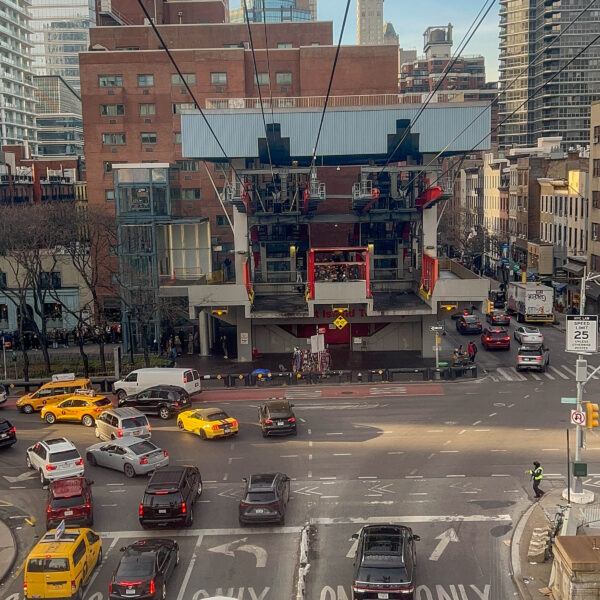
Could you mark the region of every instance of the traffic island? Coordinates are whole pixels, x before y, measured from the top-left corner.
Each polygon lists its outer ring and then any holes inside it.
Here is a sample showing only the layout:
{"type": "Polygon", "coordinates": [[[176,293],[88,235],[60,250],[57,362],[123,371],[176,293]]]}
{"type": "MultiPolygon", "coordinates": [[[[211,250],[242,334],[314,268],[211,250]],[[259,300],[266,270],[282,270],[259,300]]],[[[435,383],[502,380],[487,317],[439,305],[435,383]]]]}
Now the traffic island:
{"type": "Polygon", "coordinates": [[[11,530],[4,522],[0,520],[0,583],[2,583],[10,572],[16,559],[17,553],[17,543],[11,530]]]}

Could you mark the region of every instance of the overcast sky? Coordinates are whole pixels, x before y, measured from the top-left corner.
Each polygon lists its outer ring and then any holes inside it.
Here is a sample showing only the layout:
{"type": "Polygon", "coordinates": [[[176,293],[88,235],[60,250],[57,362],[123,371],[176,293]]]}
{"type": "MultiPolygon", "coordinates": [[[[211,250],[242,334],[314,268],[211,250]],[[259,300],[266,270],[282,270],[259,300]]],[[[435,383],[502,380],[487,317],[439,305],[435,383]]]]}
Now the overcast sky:
{"type": "MultiPolygon", "coordinates": [[[[453,37],[455,49],[459,44],[484,4],[484,0],[421,0],[416,2],[412,0],[384,0],[384,21],[391,21],[400,38],[400,46],[406,49],[417,49],[421,54],[423,49],[423,33],[428,26],[443,25],[450,23],[454,26],[453,37]]],[[[498,2],[495,2],[483,23],[464,50],[461,55],[482,54],[486,57],[486,81],[497,81],[499,30],[498,2]]],[[[334,22],[334,39],[337,44],[347,0],[318,0],[318,20],[330,20],[334,22]]],[[[356,0],[352,0],[343,39],[343,44],[356,44],[356,0]]],[[[230,0],[230,8],[238,8],[241,0],[230,0]]]]}

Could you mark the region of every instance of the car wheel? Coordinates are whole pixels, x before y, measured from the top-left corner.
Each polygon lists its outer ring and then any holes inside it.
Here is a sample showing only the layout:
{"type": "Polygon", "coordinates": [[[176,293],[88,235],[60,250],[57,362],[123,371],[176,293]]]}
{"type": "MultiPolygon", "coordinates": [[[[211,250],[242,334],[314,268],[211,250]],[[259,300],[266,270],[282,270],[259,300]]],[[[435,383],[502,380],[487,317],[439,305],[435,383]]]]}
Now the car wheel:
{"type": "Polygon", "coordinates": [[[47,412],[44,418],[47,423],[51,425],[55,423],[56,421],[56,416],[51,412],[47,412]]]}
{"type": "Polygon", "coordinates": [[[207,440],[207,436],[204,430],[200,429],[198,430],[196,430],[197,435],[203,440],[207,440]]]}
{"type": "Polygon", "coordinates": [[[34,411],[33,406],[29,404],[27,404],[22,407],[22,411],[26,414],[32,414],[34,411]]]}
{"type": "Polygon", "coordinates": [[[89,465],[94,467],[97,466],[97,461],[94,455],[90,452],[89,451],[86,455],[86,459],[89,465]]]}
{"type": "Polygon", "coordinates": [[[82,600],[83,598],[83,596],[82,591],[81,586],[78,591],[71,597],[72,599],[73,600],[82,600]]]}
{"type": "Polygon", "coordinates": [[[541,367],[540,370],[541,373],[545,373],[546,371],[546,367],[545,365],[541,367]]]}
{"type": "Polygon", "coordinates": [[[199,482],[198,485],[197,492],[197,496],[201,496],[203,490],[203,486],[202,482],[199,482]]]}
{"type": "Polygon", "coordinates": [[[26,458],[26,466],[30,469],[32,468],[31,457],[30,459],[29,453],[27,453],[26,458]]]}
{"type": "Polygon", "coordinates": [[[298,435],[298,432],[297,428],[293,430],[293,435],[296,436],[298,435]]]}
{"type": "Polygon", "coordinates": [[[111,434],[110,438],[111,440],[115,440],[116,438],[114,434],[111,434]]]}
{"type": "Polygon", "coordinates": [[[180,430],[184,430],[184,425],[182,421],[180,420],[178,420],[177,423],[177,425],[180,430]]]}
{"type": "Polygon", "coordinates": [[[179,549],[177,549],[176,554],[176,559],[175,566],[179,565],[180,561],[180,556],[179,549]]]}
{"type": "Polygon", "coordinates": [[[130,463],[126,463],[124,466],[124,473],[126,477],[131,478],[135,477],[136,473],[134,468],[130,463]]]}
{"type": "Polygon", "coordinates": [[[43,486],[44,486],[48,485],[48,481],[45,476],[42,470],[39,471],[40,477],[40,481],[42,485],[43,486]]]}
{"type": "Polygon", "coordinates": [[[169,419],[171,415],[169,409],[166,407],[161,407],[158,414],[161,419],[165,420],[169,419]]]}
{"type": "Polygon", "coordinates": [[[120,406],[122,404],[127,395],[125,391],[123,390],[119,390],[117,394],[117,398],[119,403],[120,406]]]}
{"type": "Polygon", "coordinates": [[[102,552],[102,548],[100,548],[96,563],[96,566],[100,565],[102,562],[103,555],[102,552]]]}
{"type": "Polygon", "coordinates": [[[93,426],[95,422],[92,416],[88,415],[84,415],[82,418],[82,424],[87,427],[91,427],[93,426]]]}

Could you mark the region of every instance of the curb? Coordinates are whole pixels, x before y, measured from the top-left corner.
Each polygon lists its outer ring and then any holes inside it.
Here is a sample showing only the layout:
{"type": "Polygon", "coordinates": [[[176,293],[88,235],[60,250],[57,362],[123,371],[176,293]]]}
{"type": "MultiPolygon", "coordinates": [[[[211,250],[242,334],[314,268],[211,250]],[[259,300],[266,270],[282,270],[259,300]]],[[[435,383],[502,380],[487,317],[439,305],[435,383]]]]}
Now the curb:
{"type": "Polygon", "coordinates": [[[532,503],[530,507],[521,515],[511,538],[510,565],[511,576],[518,590],[519,596],[522,600],[531,600],[532,598],[528,588],[524,584],[521,577],[521,572],[520,549],[522,535],[531,514],[537,505],[536,503],[532,503]]]}
{"type": "Polygon", "coordinates": [[[0,583],[3,583],[7,576],[11,571],[13,567],[17,557],[18,552],[16,539],[11,529],[2,521],[0,521],[0,525],[7,529],[9,531],[12,544],[12,551],[3,572],[0,572],[0,583]]]}
{"type": "Polygon", "coordinates": [[[303,528],[301,532],[300,554],[297,578],[296,600],[305,600],[306,596],[306,583],[308,574],[310,569],[309,554],[309,545],[310,525],[306,524],[303,528]]]}

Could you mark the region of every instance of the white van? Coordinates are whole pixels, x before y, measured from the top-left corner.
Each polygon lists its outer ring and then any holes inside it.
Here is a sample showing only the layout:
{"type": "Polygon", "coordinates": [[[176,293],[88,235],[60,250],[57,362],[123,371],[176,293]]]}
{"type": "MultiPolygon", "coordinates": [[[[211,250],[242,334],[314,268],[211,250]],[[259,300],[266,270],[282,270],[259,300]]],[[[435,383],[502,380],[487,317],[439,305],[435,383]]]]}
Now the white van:
{"type": "Polygon", "coordinates": [[[184,389],[190,396],[197,393],[201,392],[201,383],[199,374],[197,370],[189,368],[142,368],[133,371],[123,379],[116,381],[113,385],[113,390],[119,399],[138,393],[150,387],[158,385],[170,385],[177,386],[184,389]]]}

